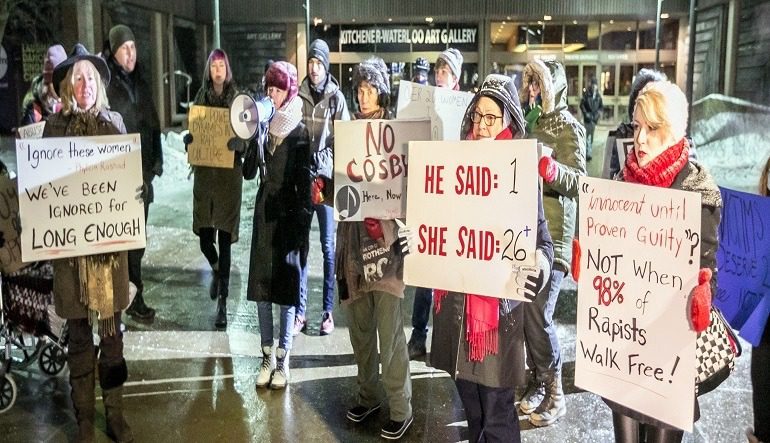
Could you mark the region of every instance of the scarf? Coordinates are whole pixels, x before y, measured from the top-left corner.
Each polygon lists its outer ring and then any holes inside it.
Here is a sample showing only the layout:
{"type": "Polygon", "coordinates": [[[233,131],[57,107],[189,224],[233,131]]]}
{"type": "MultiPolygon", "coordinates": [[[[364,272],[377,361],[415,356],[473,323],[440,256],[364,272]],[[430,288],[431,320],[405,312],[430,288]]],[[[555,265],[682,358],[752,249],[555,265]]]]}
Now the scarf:
{"type": "Polygon", "coordinates": [[[365,114],[360,112],[355,112],[355,116],[357,120],[364,119],[381,119],[385,118],[386,112],[385,108],[379,107],[378,109],[369,113],[365,114]]]}
{"type": "MultiPolygon", "coordinates": [[[[499,306],[500,300],[496,298],[473,294],[465,294],[466,339],[469,348],[468,355],[469,361],[482,362],[487,355],[497,355],[499,347],[498,335],[499,317],[499,306]]],[[[449,293],[445,290],[435,289],[434,294],[435,313],[440,313],[442,299],[449,293]]],[[[496,136],[494,140],[513,140],[513,132],[508,126],[496,136]]],[[[466,139],[474,140],[472,130],[467,135],[466,139]]]]}
{"type": "Polygon", "coordinates": [[[269,124],[269,133],[277,138],[282,140],[292,132],[301,121],[303,116],[302,111],[302,100],[296,96],[289,101],[284,103],[280,109],[277,109],[269,124]]]}
{"type": "MultiPolygon", "coordinates": [[[[79,301],[87,307],[89,324],[93,324],[97,320],[100,335],[113,336],[116,332],[114,313],[114,302],[113,271],[118,265],[117,253],[100,254],[69,258],[69,264],[77,270],[79,285],[79,301]]],[[[74,136],[84,136],[98,134],[100,123],[98,111],[94,110],[84,111],[77,110],[73,113],[67,129],[67,135],[74,136]]]]}
{"type": "Polygon", "coordinates": [[[677,175],[684,167],[689,160],[689,146],[684,137],[680,141],[666,149],[643,168],[639,166],[634,148],[628,154],[623,172],[623,178],[625,182],[636,183],[667,188],[671,186],[677,175]]]}

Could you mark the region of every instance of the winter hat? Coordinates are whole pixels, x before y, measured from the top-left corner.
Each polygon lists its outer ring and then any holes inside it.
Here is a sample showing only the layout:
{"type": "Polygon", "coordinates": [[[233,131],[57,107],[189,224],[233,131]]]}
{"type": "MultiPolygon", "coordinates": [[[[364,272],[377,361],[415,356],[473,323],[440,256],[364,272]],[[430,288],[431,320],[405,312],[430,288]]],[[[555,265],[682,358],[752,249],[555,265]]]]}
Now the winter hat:
{"type": "Polygon", "coordinates": [[[80,43],[76,43],[68,58],[57,65],[54,70],[52,80],[57,96],[60,92],[60,85],[66,76],[68,71],[79,61],[84,60],[91,62],[99,73],[103,80],[105,88],[109,83],[111,78],[109,69],[104,59],[99,56],[89,53],[85,47],[80,43]]]}
{"type": "Polygon", "coordinates": [[[655,81],[662,81],[667,80],[667,76],[663,73],[652,69],[644,68],[638,72],[633,81],[629,98],[628,113],[629,121],[633,121],[633,116],[636,99],[643,88],[649,83],[655,81]]]}
{"type": "Polygon", "coordinates": [[[121,25],[117,25],[110,29],[109,34],[109,41],[111,52],[114,54],[125,42],[130,41],[135,41],[134,33],[132,31],[128,26],[120,24],[121,25]]]}
{"type": "Polygon", "coordinates": [[[271,64],[265,74],[265,88],[271,87],[275,87],[288,92],[285,102],[286,103],[290,102],[293,98],[297,96],[298,90],[298,75],[296,67],[292,64],[284,61],[279,61],[271,64]]]}
{"type": "Polygon", "coordinates": [[[415,62],[414,65],[414,70],[417,71],[423,71],[427,73],[430,69],[430,65],[427,59],[423,57],[418,57],[415,62]]]}
{"type": "Polygon", "coordinates": [[[329,54],[330,52],[328,44],[323,40],[317,39],[310,43],[308,59],[315,58],[319,60],[323,65],[327,73],[329,69],[329,54]]]}
{"type": "Polygon", "coordinates": [[[471,101],[465,113],[461,130],[461,134],[464,138],[469,132],[473,125],[471,118],[471,114],[475,111],[477,103],[481,97],[488,97],[493,99],[501,105],[503,112],[511,119],[503,121],[510,121],[509,126],[515,138],[522,138],[525,134],[525,123],[517,91],[513,79],[507,76],[498,74],[490,74],[485,79],[480,88],[471,101]]]}
{"type": "Polygon", "coordinates": [[[45,83],[51,82],[54,68],[67,58],[66,51],[62,45],[57,44],[49,47],[44,58],[43,75],[45,83]]]}
{"type": "Polygon", "coordinates": [[[453,74],[456,78],[460,78],[462,71],[463,57],[460,51],[454,48],[450,48],[440,53],[437,60],[443,60],[450,68],[453,74]]]}
{"type": "Polygon", "coordinates": [[[363,80],[373,87],[376,88],[379,94],[379,105],[384,108],[389,105],[390,89],[389,73],[385,63],[380,57],[372,57],[358,64],[353,73],[353,79],[352,83],[354,94],[357,101],[357,91],[363,80]]]}

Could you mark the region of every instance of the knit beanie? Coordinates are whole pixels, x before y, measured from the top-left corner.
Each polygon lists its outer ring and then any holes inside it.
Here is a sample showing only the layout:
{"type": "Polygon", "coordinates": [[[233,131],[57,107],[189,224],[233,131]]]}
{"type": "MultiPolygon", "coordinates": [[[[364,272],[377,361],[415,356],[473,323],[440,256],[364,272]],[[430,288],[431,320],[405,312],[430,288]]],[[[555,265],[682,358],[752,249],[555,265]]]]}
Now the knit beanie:
{"type": "Polygon", "coordinates": [[[448,65],[455,77],[459,79],[461,76],[462,71],[463,57],[460,51],[454,48],[449,48],[442,52],[438,57],[439,60],[443,60],[448,65]]]}
{"type": "Polygon", "coordinates": [[[378,57],[373,57],[361,62],[353,72],[353,88],[356,92],[361,83],[365,81],[377,90],[380,95],[386,94],[390,94],[390,88],[389,75],[387,67],[383,60],[378,57]]]}
{"type": "Polygon", "coordinates": [[[130,41],[135,41],[134,33],[132,31],[128,26],[120,24],[113,27],[109,32],[109,41],[111,52],[114,54],[125,42],[130,41]]]}
{"type": "Polygon", "coordinates": [[[423,71],[427,73],[430,69],[430,65],[427,59],[423,57],[418,57],[415,62],[414,65],[414,70],[417,71],[423,71]]]}
{"type": "Polygon", "coordinates": [[[308,59],[315,58],[319,60],[323,65],[327,73],[329,69],[329,56],[330,50],[328,45],[325,41],[320,39],[317,39],[310,43],[308,59]]]}
{"type": "Polygon", "coordinates": [[[285,102],[286,103],[290,102],[293,98],[297,96],[298,90],[298,74],[295,66],[285,61],[279,61],[271,64],[265,74],[265,88],[271,87],[275,87],[288,92],[285,102]]]}
{"type": "Polygon", "coordinates": [[[54,68],[66,59],[67,57],[66,51],[62,45],[57,44],[49,47],[44,59],[43,73],[44,81],[47,83],[51,82],[54,68]]]}

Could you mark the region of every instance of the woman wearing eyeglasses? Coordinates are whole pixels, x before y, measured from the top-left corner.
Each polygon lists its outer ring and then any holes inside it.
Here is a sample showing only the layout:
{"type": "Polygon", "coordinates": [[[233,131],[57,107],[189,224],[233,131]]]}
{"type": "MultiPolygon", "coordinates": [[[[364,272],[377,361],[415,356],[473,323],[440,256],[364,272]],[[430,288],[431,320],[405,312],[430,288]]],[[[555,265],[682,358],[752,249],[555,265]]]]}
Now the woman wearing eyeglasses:
{"type": "MultiPolygon", "coordinates": [[[[455,382],[466,413],[470,442],[520,442],[519,420],[514,407],[514,387],[524,382],[524,352],[523,307],[518,302],[479,295],[449,292],[436,289],[434,293],[435,311],[430,365],[448,372],[455,382]]],[[[461,132],[469,140],[507,140],[522,138],[525,124],[513,81],[509,77],[493,74],[486,78],[466,111],[461,132]]],[[[540,193],[538,193],[537,270],[528,275],[521,275],[526,296],[533,298],[544,288],[549,276],[553,255],[551,238],[546,225],[540,193]]]]}

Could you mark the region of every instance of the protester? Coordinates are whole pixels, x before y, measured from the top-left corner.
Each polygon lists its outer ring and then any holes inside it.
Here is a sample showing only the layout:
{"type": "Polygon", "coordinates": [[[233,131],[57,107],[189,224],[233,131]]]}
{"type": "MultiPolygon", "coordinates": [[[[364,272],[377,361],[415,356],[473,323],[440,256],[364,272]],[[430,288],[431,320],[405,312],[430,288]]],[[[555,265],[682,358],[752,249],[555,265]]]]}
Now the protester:
{"type": "MultiPolygon", "coordinates": [[[[226,303],[229,293],[229,285],[231,266],[231,244],[238,242],[243,178],[240,155],[235,155],[233,168],[193,166],[194,181],[193,188],[193,231],[199,236],[200,248],[212,269],[212,277],[209,289],[209,295],[212,300],[217,300],[215,327],[224,329],[227,325],[227,314],[226,303]]],[[[238,90],[234,84],[228,56],[222,49],[214,49],[209,55],[204,71],[203,83],[194,100],[195,105],[220,108],[228,108],[238,90]]]]}
{"type": "MultiPolygon", "coordinates": [[[[403,257],[397,243],[397,226],[394,220],[365,219],[365,222],[344,222],[338,226],[336,259],[338,284],[341,303],[345,309],[349,325],[349,334],[358,371],[357,380],[357,405],[347,411],[347,419],[359,423],[380,409],[384,396],[389,405],[390,419],[381,430],[381,437],[392,440],[401,439],[413,421],[411,401],[412,390],[406,341],[403,329],[402,304],[404,294],[403,271],[403,257]],[[378,273],[365,273],[364,270],[373,259],[378,262],[378,273]],[[379,372],[380,365],[383,369],[381,378],[379,372]]],[[[355,115],[355,119],[391,119],[389,111],[390,86],[387,68],[381,58],[371,58],[359,64],[353,71],[353,87],[359,110],[355,115]]]]}
{"type": "MultiPolygon", "coordinates": [[[[417,359],[427,354],[426,345],[428,330],[428,325],[434,291],[430,288],[416,287],[412,313],[412,332],[408,344],[409,359],[417,359]]],[[[458,49],[450,48],[440,54],[435,65],[436,87],[459,90],[459,82],[462,71],[463,56],[458,49]]]]}
{"type": "MultiPolygon", "coordinates": [[[[629,152],[625,166],[617,178],[626,182],[701,193],[700,269],[697,286],[692,289],[687,312],[681,313],[690,319],[693,330],[699,333],[708,327],[710,320],[710,308],[712,296],[716,287],[716,254],[718,247],[717,231],[721,216],[722,201],[719,189],[708,171],[699,163],[689,160],[689,145],[685,136],[688,114],[688,103],[682,91],[675,85],[667,81],[652,81],[639,92],[633,116],[634,134],[634,148],[629,152]]],[[[612,411],[615,437],[617,442],[650,442],[673,443],[682,441],[683,431],[611,401],[605,398],[612,411]]],[[[693,391],[695,405],[694,422],[700,418],[698,400],[693,391]]]]}
{"type": "MultiPolygon", "coordinates": [[[[298,92],[303,104],[303,121],[309,132],[311,142],[312,166],[316,178],[314,182],[312,195],[315,212],[318,218],[321,246],[324,258],[323,309],[319,335],[328,335],[335,329],[332,313],[334,304],[335,236],[336,226],[333,209],[330,205],[333,200],[333,174],[334,120],[350,120],[347,104],[337,81],[329,72],[329,47],[325,41],[317,39],[310,44],[308,56],[308,75],[302,82],[298,92]]],[[[293,332],[296,336],[306,329],[307,285],[308,269],[303,268],[300,302],[296,311],[293,332]]]]}
{"type": "Polygon", "coordinates": [[[265,163],[255,205],[247,296],[248,300],[257,301],[263,359],[256,383],[257,387],[284,388],[289,382],[289,356],[292,345],[292,330],[296,307],[300,301],[302,271],[307,265],[310,226],[313,214],[310,193],[313,176],[308,132],[302,121],[302,101],[298,96],[298,80],[295,65],[282,61],[272,63],[265,75],[266,92],[276,106],[276,112],[269,124],[269,133],[266,145],[255,147],[262,150],[265,163]],[[279,306],[280,314],[279,346],[274,354],[273,303],[279,306]]]}
{"type": "Polygon", "coordinates": [[[33,79],[29,90],[24,97],[22,106],[23,112],[21,123],[22,126],[40,122],[50,115],[59,111],[61,107],[61,100],[56,93],[52,80],[53,71],[56,66],[67,58],[67,54],[63,46],[57,44],[49,47],[44,58],[43,69],[42,74],[37,76],[33,79]]]}
{"type": "Polygon", "coordinates": [[[589,88],[584,91],[580,104],[580,108],[584,118],[584,125],[586,132],[586,160],[591,162],[592,158],[593,138],[595,128],[601,117],[603,109],[603,104],[601,95],[598,90],[597,82],[595,78],[591,78],[589,88]]]}
{"type": "MultiPolygon", "coordinates": [[[[147,193],[145,200],[145,223],[149,213],[149,206],[154,200],[153,178],[163,174],[163,160],[159,121],[150,84],[145,81],[140,65],[137,60],[137,51],[134,34],[130,28],[124,25],[117,25],[110,29],[108,43],[101,54],[107,61],[113,80],[106,91],[112,109],[122,115],[128,133],[140,133],[141,145],[143,178],[147,193]]],[[[136,319],[149,320],[155,317],[155,310],[146,304],[144,298],[144,288],[141,270],[141,263],[145,250],[137,249],[128,252],[130,281],[137,287],[137,293],[126,313],[136,319]]]]}
{"type": "Polygon", "coordinates": [[[427,59],[423,57],[418,57],[413,65],[413,73],[412,82],[424,85],[428,85],[428,74],[430,70],[430,65],[427,59]]]}
{"type": "MultiPolygon", "coordinates": [[[[763,333],[759,346],[753,347],[751,355],[751,367],[752,401],[754,417],[754,427],[747,430],[747,436],[750,443],[770,442],[770,411],[767,407],[767,402],[770,397],[770,380],[767,376],[767,371],[770,366],[770,327],[766,326],[763,333]]],[[[758,194],[766,197],[770,196],[770,159],[769,157],[760,175],[758,194]]]]}
{"type": "Polygon", "coordinates": [[[562,355],[553,316],[563,278],[570,271],[572,240],[576,225],[578,178],[586,174],[585,153],[585,129],[569,112],[567,106],[567,81],[563,66],[559,62],[534,60],[525,66],[520,97],[524,107],[527,124],[527,135],[553,150],[550,155],[544,155],[539,162],[539,172],[543,180],[543,204],[550,234],[553,241],[554,258],[547,290],[539,293],[535,301],[524,306],[524,326],[527,348],[527,361],[533,375],[519,405],[522,412],[529,415],[529,421],[536,426],[548,426],[566,414],[566,405],[562,384],[562,355]]]}
{"type": "MultiPolygon", "coordinates": [[[[524,352],[523,307],[518,302],[479,295],[458,293],[435,289],[435,307],[430,365],[447,372],[454,380],[464,407],[468,423],[470,442],[496,441],[521,442],[518,416],[514,406],[514,387],[524,382],[524,352]]],[[[525,134],[525,126],[515,86],[511,78],[492,73],[485,80],[471,102],[463,119],[462,134],[469,140],[508,140],[522,138],[525,134]]],[[[528,297],[534,298],[535,294],[543,290],[548,279],[553,258],[552,244],[543,213],[542,197],[538,191],[537,250],[536,254],[537,272],[517,274],[517,281],[525,280],[528,297]]]]}
{"type": "MultiPolygon", "coordinates": [[[[92,331],[92,321],[98,321],[99,346],[98,351],[98,371],[106,417],[107,433],[113,440],[124,442],[133,441],[133,435],[124,417],[122,387],[129,374],[123,352],[123,340],[121,328],[121,312],[130,303],[127,252],[114,252],[54,260],[54,300],[57,315],[67,320],[68,330],[67,362],[70,373],[71,394],[78,427],[77,442],[92,442],[95,438],[95,362],[97,354],[92,331]]],[[[80,44],[76,44],[70,56],[56,67],[53,73],[53,84],[62,100],[62,111],[48,117],[42,137],[71,137],[125,134],[126,130],[120,114],[110,111],[105,89],[110,80],[110,71],[102,58],[91,54],[80,44]]]]}
{"type": "Polygon", "coordinates": [[[462,74],[463,57],[460,51],[454,48],[449,48],[441,53],[440,53],[435,64],[435,81],[437,87],[448,88],[454,90],[460,90],[460,81],[462,74]]]}

